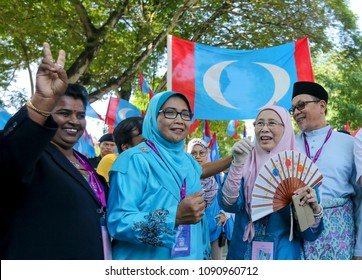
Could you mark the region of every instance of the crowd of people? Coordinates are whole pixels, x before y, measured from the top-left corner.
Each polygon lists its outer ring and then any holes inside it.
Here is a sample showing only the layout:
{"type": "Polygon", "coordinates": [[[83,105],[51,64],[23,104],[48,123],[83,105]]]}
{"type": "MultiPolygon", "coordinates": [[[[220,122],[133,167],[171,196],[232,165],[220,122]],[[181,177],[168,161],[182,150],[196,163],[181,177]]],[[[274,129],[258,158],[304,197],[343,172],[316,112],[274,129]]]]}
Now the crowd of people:
{"type": "Polygon", "coordinates": [[[200,260],[223,259],[221,248],[225,239],[229,239],[226,259],[235,260],[251,259],[338,260],[362,259],[362,131],[358,132],[355,137],[333,130],[326,120],[328,93],[322,86],[314,82],[298,82],[294,84],[290,111],[276,105],[264,107],[256,114],[254,127],[255,142],[243,138],[235,142],[228,157],[211,162],[207,144],[201,139],[194,139],[186,143],[193,115],[189,101],[183,93],[169,91],[158,93],[151,99],[144,117],[128,118],[119,123],[112,134],[106,134],[100,140],[101,155],[90,160],[73,148],[86,129],[85,113],[88,93],[82,85],[69,83],[64,68],[66,54],[62,49],[54,61],[49,45],[44,43],[42,60],[37,72],[35,93],[19,111],[11,118],[0,132],[0,167],[4,181],[12,182],[4,188],[5,206],[2,215],[3,225],[1,229],[0,249],[1,259],[79,260],[200,260]],[[302,185],[292,191],[300,199],[295,206],[291,199],[281,208],[254,220],[252,202],[257,178],[264,164],[278,153],[291,150],[305,154],[318,168],[323,177],[322,185],[302,185]],[[310,209],[314,221],[304,229],[299,227],[296,208],[310,209]],[[291,116],[299,127],[300,133],[294,134],[291,116]]]}

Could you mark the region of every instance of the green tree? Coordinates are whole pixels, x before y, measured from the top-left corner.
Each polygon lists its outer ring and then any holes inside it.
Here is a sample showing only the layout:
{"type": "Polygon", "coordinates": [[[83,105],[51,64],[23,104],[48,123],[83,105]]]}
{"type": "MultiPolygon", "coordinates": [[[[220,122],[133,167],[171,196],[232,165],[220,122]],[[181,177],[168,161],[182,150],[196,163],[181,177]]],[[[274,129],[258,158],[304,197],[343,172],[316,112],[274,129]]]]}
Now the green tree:
{"type": "MultiPolygon", "coordinates": [[[[90,93],[90,103],[102,98],[111,92],[128,101],[139,89],[137,72],[141,71],[150,80],[151,86],[157,92],[165,89],[166,43],[166,35],[170,34],[186,39],[215,46],[239,49],[248,49],[263,48],[281,44],[308,36],[311,43],[311,53],[314,58],[320,53],[327,53],[335,49],[344,54],[341,63],[346,60],[361,61],[361,34],[356,31],[356,17],[347,7],[347,1],[337,0],[284,0],[262,1],[254,0],[242,1],[228,0],[224,1],[208,0],[123,0],[90,0],[28,1],[8,0],[0,2],[0,31],[2,46],[0,53],[0,86],[6,91],[15,78],[14,74],[21,69],[27,69],[30,76],[32,63],[37,63],[41,53],[42,42],[49,42],[55,54],[60,47],[67,51],[67,62],[65,67],[70,81],[85,85],[90,93]]],[[[346,95],[348,91],[340,88],[340,95],[346,95]]],[[[20,91],[11,95],[19,94],[23,96],[20,91]]],[[[12,105],[18,107],[22,103],[12,105]]],[[[354,70],[358,75],[359,69],[354,70]]]]}

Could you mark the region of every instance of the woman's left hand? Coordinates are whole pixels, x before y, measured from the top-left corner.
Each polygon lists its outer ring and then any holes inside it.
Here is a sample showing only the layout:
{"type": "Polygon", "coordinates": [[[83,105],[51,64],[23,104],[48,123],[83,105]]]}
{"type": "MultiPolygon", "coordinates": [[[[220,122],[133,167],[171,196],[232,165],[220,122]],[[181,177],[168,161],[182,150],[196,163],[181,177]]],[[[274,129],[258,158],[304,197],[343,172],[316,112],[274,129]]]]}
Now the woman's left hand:
{"type": "Polygon", "coordinates": [[[316,192],[313,188],[311,188],[308,186],[295,190],[294,194],[298,194],[302,197],[303,197],[300,203],[301,206],[308,204],[312,207],[314,215],[315,214],[317,214],[321,212],[321,208],[318,202],[316,192]]]}
{"type": "Polygon", "coordinates": [[[227,218],[225,214],[221,212],[213,218],[215,218],[215,219],[219,218],[219,220],[217,224],[217,226],[224,226],[226,224],[227,218]]]}

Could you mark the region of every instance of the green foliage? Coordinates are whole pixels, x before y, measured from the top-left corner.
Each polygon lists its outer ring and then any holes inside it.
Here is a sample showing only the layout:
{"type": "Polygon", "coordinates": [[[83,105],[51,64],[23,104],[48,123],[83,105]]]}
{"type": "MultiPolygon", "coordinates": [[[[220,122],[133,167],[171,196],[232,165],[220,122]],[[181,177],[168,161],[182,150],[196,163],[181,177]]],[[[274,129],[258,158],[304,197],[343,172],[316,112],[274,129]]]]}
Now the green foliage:
{"type": "MultiPolygon", "coordinates": [[[[29,69],[32,63],[38,64],[41,57],[41,48],[44,41],[49,42],[55,57],[60,48],[66,50],[67,60],[65,67],[70,81],[86,85],[92,102],[112,93],[128,101],[133,95],[143,111],[147,104],[146,96],[139,95],[138,72],[142,72],[150,83],[151,87],[157,91],[165,90],[166,54],[166,35],[170,34],[213,46],[241,49],[250,49],[270,47],[299,39],[308,35],[313,59],[322,55],[332,55],[337,58],[332,61],[318,60],[316,71],[316,79],[332,92],[330,107],[330,122],[338,128],[344,124],[347,115],[353,128],[361,125],[361,94],[357,94],[361,84],[361,57],[362,44],[361,35],[356,29],[356,17],[347,7],[347,1],[337,0],[321,0],[307,1],[303,0],[243,1],[175,0],[171,1],[153,0],[92,0],[26,1],[9,0],[0,2],[0,32],[2,47],[0,51],[0,85],[4,92],[15,96],[21,92],[8,92],[8,87],[16,78],[14,73],[22,69],[29,69]],[[330,63],[335,64],[335,72],[329,73],[333,68],[330,63]]],[[[218,135],[219,143],[224,143],[227,147],[232,138],[218,135]]],[[[226,123],[217,122],[220,133],[226,130],[226,123]]],[[[17,107],[21,105],[11,102],[7,106],[17,107]]]]}

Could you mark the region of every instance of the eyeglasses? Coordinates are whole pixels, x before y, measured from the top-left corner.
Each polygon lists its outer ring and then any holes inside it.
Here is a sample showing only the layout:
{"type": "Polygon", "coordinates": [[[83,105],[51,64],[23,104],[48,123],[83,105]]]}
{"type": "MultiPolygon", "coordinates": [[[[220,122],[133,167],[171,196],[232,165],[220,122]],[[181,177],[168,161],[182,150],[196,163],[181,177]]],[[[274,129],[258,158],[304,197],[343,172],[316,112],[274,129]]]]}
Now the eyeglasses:
{"type": "Polygon", "coordinates": [[[206,151],[202,150],[199,152],[195,151],[191,152],[191,154],[194,158],[198,156],[201,157],[205,157],[206,155],[206,151]]]}
{"type": "Polygon", "coordinates": [[[254,123],[254,127],[259,130],[260,129],[261,129],[266,125],[268,128],[273,129],[277,127],[279,125],[285,126],[283,124],[276,121],[271,121],[264,123],[266,122],[260,121],[258,121],[254,123]]]}
{"type": "Polygon", "coordinates": [[[176,119],[178,114],[181,118],[186,121],[190,121],[192,119],[193,115],[193,113],[189,111],[185,110],[178,112],[177,110],[170,108],[169,109],[161,110],[160,109],[159,113],[163,113],[165,118],[170,119],[176,119]]]}
{"type": "Polygon", "coordinates": [[[311,103],[316,103],[320,101],[321,100],[315,100],[311,101],[302,101],[298,103],[294,106],[292,106],[289,110],[290,114],[294,115],[295,109],[299,109],[297,110],[301,111],[305,108],[306,104],[311,103]]]}

